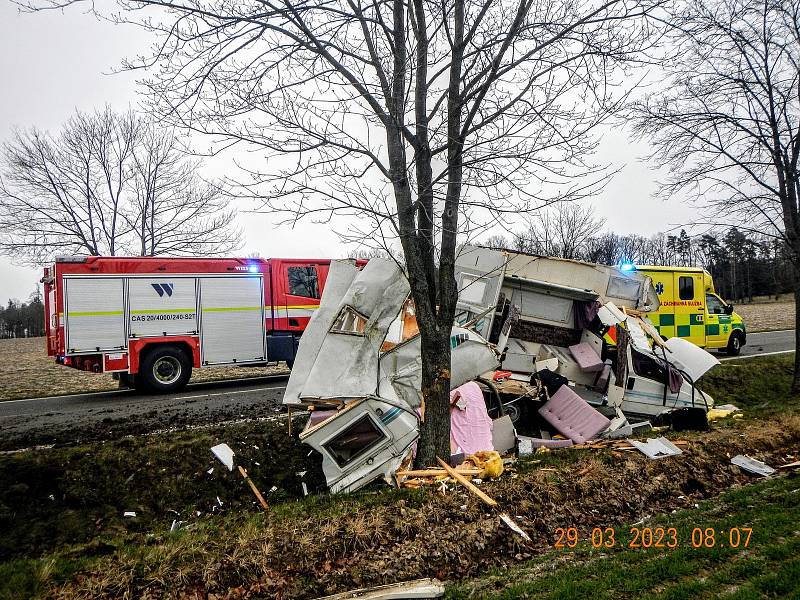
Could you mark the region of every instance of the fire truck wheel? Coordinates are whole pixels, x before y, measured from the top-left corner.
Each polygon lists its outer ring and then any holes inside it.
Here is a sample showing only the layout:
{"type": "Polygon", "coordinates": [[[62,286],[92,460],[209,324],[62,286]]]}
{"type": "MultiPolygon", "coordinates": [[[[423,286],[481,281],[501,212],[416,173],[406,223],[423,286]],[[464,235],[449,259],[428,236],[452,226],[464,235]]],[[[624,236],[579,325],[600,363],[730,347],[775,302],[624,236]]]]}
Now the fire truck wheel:
{"type": "Polygon", "coordinates": [[[192,364],[185,351],[175,346],[165,345],[156,348],[147,353],[142,362],[137,380],[141,381],[148,390],[159,393],[166,393],[178,390],[184,387],[191,376],[192,364]]]}

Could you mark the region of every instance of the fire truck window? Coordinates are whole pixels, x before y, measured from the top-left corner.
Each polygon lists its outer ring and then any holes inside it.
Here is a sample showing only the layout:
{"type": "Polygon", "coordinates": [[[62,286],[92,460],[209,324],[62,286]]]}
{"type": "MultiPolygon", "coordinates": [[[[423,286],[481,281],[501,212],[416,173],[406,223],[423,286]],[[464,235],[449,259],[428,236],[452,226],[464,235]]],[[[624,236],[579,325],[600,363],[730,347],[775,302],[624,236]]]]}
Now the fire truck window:
{"type": "Polygon", "coordinates": [[[371,418],[366,413],[327,443],[323,446],[337,463],[339,467],[343,467],[361,454],[382,441],[386,437],[371,418]]]}
{"type": "Polygon", "coordinates": [[[679,279],[679,300],[694,300],[694,281],[692,277],[681,276],[679,279]]]}
{"type": "Polygon", "coordinates": [[[289,295],[318,299],[320,298],[317,271],[315,267],[311,266],[304,267],[296,266],[288,267],[289,295]]]}
{"type": "Polygon", "coordinates": [[[334,333],[341,333],[355,335],[364,335],[365,326],[368,318],[349,306],[345,306],[341,310],[339,314],[331,327],[330,331],[334,333]]]}

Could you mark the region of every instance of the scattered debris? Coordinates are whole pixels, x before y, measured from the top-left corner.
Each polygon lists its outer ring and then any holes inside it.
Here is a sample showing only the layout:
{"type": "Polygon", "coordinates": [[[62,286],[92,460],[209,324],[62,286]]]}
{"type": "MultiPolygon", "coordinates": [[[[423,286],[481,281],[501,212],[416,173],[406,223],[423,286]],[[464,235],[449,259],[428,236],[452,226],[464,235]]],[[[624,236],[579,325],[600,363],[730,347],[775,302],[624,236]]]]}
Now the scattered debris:
{"type": "Polygon", "coordinates": [[[123,513],[123,517],[130,518],[136,517],[137,515],[138,514],[134,511],[126,511],[123,513]]]}
{"type": "Polygon", "coordinates": [[[629,439],[628,442],[651,459],[658,459],[671,456],[676,456],[682,454],[682,450],[667,439],[663,437],[649,439],[645,442],[629,439]]]}
{"type": "Polygon", "coordinates": [[[436,579],[425,578],[417,580],[354,590],[317,599],[318,600],[393,600],[438,598],[443,596],[445,592],[445,585],[436,579]]]}
{"type": "Polygon", "coordinates": [[[510,516],[503,512],[500,516],[501,521],[505,524],[515,533],[521,537],[526,541],[530,543],[531,539],[527,533],[523,530],[512,520],[510,516]]]}
{"type": "Polygon", "coordinates": [[[221,463],[227,467],[229,471],[233,471],[234,463],[233,464],[234,452],[225,442],[218,445],[211,448],[211,452],[216,456],[221,463]]]}
{"type": "Polygon", "coordinates": [[[794,462],[782,465],[777,468],[782,469],[800,468],[800,461],[794,461],[794,462]]]}
{"type": "Polygon", "coordinates": [[[739,467],[748,472],[763,476],[769,476],[776,472],[775,469],[758,460],[745,455],[737,455],[731,459],[731,463],[739,467]]]}
{"type": "Polygon", "coordinates": [[[442,467],[457,481],[466,487],[471,492],[479,498],[486,504],[491,507],[497,506],[497,502],[475,486],[472,482],[467,479],[456,470],[440,458],[437,456],[437,460],[442,467]]]}
{"type": "Polygon", "coordinates": [[[170,533],[174,533],[180,529],[184,522],[185,521],[173,520],[172,524],[170,528],[170,533]]]}
{"type": "Polygon", "coordinates": [[[248,475],[246,470],[240,465],[238,469],[240,473],[251,489],[261,505],[265,512],[269,512],[269,506],[256,486],[253,482],[248,475]]]}

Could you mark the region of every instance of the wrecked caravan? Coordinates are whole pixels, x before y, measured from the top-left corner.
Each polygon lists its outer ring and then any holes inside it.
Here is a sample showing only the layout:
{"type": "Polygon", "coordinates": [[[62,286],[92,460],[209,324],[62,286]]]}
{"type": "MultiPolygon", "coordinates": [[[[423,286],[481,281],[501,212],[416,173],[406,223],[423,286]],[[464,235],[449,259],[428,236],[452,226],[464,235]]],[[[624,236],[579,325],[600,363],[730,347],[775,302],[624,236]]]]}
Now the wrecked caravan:
{"type": "Polygon", "coordinates": [[[514,396],[505,406],[516,422],[537,405],[527,406],[526,401],[537,401],[554,394],[561,385],[568,385],[571,391],[600,411],[622,420],[622,413],[649,418],[677,408],[689,407],[710,408],[713,400],[695,387],[694,382],[718,361],[708,353],[684,340],[674,338],[665,343],[648,322],[638,316],[658,308],[658,298],[650,278],[637,272],[623,272],[616,267],[467,246],[460,249],[456,267],[459,290],[459,322],[477,321],[476,330],[503,351],[501,367],[505,379],[492,385],[505,397],[514,396]]]}
{"type": "MultiPolygon", "coordinates": [[[[361,271],[346,261],[332,262],[322,299],[303,336],[284,397],[285,405],[311,407],[311,417],[299,438],[323,455],[322,467],[331,492],[353,491],[379,478],[393,484],[393,474],[410,455],[411,448],[418,436],[421,380],[420,342],[406,276],[392,260],[372,259],[361,271]]],[[[494,371],[499,363],[498,353],[485,339],[470,329],[454,326],[451,335],[452,362],[451,383],[453,389],[483,373],[494,371]]]]}

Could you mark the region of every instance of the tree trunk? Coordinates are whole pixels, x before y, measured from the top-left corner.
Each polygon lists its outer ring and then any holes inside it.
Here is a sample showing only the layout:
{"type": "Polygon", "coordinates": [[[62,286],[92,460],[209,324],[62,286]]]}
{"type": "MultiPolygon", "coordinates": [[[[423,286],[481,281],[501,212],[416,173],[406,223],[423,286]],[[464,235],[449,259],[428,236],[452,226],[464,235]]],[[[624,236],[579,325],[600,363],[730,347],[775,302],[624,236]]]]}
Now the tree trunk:
{"type": "Polygon", "coordinates": [[[422,385],[422,392],[424,399],[424,409],[423,418],[426,424],[420,428],[415,465],[418,469],[437,465],[436,459],[437,455],[447,462],[451,453],[450,440],[450,328],[439,327],[432,336],[421,333],[422,385]]]}
{"type": "Polygon", "coordinates": [[[800,307],[800,274],[797,267],[794,267],[794,276],[793,280],[794,284],[795,316],[795,349],[794,368],[791,389],[792,393],[800,393],[800,352],[796,352],[800,345],[800,310],[797,309],[800,307]]]}

